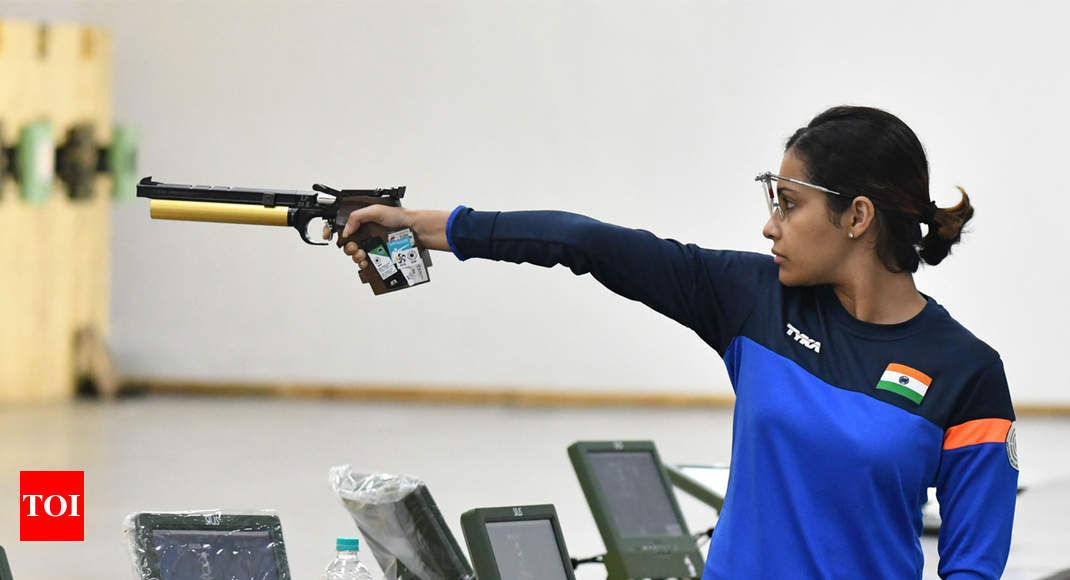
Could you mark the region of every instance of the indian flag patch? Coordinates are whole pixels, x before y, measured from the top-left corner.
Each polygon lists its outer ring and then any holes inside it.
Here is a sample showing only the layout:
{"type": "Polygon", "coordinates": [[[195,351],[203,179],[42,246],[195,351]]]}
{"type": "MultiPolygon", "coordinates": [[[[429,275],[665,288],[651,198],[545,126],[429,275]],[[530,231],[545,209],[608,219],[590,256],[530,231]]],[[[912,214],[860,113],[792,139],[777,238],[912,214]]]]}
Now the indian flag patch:
{"type": "Polygon", "coordinates": [[[918,404],[922,401],[932,381],[929,376],[913,368],[900,364],[890,363],[884,372],[876,388],[893,392],[903,396],[918,404]]]}

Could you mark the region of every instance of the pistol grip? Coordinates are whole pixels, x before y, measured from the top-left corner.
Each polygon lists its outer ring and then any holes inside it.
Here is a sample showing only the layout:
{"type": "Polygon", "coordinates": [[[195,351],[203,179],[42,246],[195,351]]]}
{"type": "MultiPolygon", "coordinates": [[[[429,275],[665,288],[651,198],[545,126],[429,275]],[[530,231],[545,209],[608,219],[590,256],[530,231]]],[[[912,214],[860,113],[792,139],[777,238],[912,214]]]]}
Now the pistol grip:
{"type": "MultiPolygon", "coordinates": [[[[341,248],[351,241],[360,245],[360,242],[377,236],[386,243],[390,234],[403,228],[388,228],[374,222],[368,222],[361,225],[357,231],[346,237],[338,236],[337,245],[341,248]]],[[[363,197],[352,198],[343,203],[341,210],[336,219],[336,224],[340,227],[344,227],[350,213],[367,205],[380,204],[400,207],[400,203],[389,198],[380,198],[363,197]]],[[[359,274],[361,282],[371,285],[374,295],[381,294],[398,290],[409,287],[405,285],[390,288],[383,280],[372,264],[368,267],[360,270],[359,274]]],[[[421,246],[415,232],[413,232],[414,241],[426,268],[431,265],[430,251],[421,246]]]]}

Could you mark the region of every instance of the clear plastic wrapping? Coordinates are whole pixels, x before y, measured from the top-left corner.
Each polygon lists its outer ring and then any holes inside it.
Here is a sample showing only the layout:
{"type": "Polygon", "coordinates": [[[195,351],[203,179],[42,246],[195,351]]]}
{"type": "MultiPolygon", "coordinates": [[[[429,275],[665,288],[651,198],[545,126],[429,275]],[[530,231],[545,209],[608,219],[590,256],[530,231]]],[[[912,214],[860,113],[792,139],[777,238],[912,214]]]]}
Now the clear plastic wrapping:
{"type": "Polygon", "coordinates": [[[371,550],[388,580],[470,580],[476,578],[462,550],[449,529],[423,481],[415,477],[384,474],[358,474],[346,465],[331,468],[329,478],[330,485],[354,520],[367,545],[371,550]]]}
{"type": "Polygon", "coordinates": [[[224,578],[228,580],[290,580],[282,536],[281,523],[275,512],[265,510],[236,512],[216,510],[185,512],[140,512],[128,515],[123,522],[123,531],[128,543],[136,577],[140,580],[178,580],[208,578],[224,578]]]}

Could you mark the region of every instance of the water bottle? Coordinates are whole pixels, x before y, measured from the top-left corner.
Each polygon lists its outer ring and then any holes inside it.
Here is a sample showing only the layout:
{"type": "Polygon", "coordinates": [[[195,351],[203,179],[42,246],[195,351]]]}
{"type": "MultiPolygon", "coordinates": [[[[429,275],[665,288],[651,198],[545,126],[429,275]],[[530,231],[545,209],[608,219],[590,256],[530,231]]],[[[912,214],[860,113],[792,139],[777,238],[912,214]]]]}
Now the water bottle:
{"type": "Polygon", "coordinates": [[[336,543],[337,554],[333,561],[327,566],[323,576],[323,580],[372,580],[372,576],[368,568],[358,559],[359,540],[355,538],[337,538],[336,543]]]}

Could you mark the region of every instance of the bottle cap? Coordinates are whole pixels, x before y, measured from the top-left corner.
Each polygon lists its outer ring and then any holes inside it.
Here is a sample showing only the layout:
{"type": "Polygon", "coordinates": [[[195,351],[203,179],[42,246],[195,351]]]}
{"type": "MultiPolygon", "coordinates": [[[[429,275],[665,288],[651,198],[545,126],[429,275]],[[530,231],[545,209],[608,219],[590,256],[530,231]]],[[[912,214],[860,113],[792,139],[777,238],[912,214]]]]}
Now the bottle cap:
{"type": "Polygon", "coordinates": [[[359,551],[359,539],[355,538],[337,538],[336,543],[336,551],[359,551]]]}

